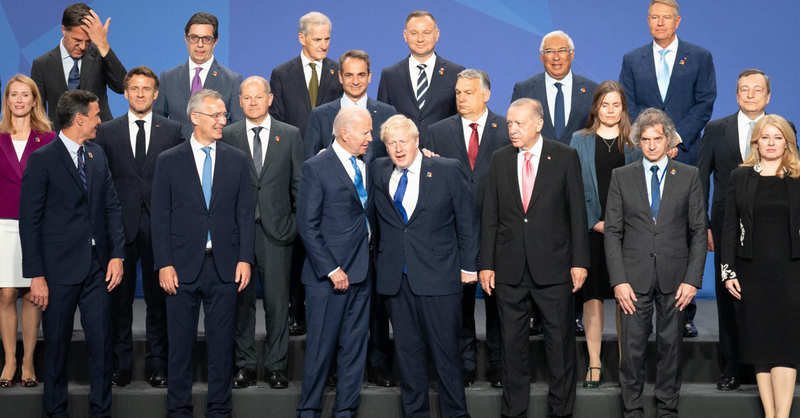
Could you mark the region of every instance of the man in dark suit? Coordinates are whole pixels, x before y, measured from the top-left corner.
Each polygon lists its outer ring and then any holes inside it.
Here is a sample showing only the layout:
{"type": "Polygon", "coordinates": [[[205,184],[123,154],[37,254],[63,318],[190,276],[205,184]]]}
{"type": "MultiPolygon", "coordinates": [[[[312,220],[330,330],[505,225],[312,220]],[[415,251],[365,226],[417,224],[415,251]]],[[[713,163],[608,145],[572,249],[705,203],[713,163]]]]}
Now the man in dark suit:
{"type": "Polygon", "coordinates": [[[169,343],[168,408],[170,416],[192,416],[193,351],[197,335],[197,325],[201,301],[204,309],[205,338],[208,349],[208,387],[206,417],[228,417],[232,409],[231,397],[235,318],[237,291],[241,292],[248,284],[254,251],[253,199],[247,157],[242,151],[219,141],[224,126],[229,118],[221,95],[214,90],[201,89],[188,101],[187,114],[195,128],[189,141],[163,152],[157,159],[152,192],[152,234],[155,268],[159,270],[160,285],[169,294],[166,298],[169,343]]]}
{"type": "Polygon", "coordinates": [[[681,345],[683,337],[684,311],[701,286],[706,254],[706,230],[702,187],[697,168],[669,159],[666,151],[676,145],[675,125],[662,110],[645,109],[631,129],[631,140],[642,149],[643,159],[613,171],[605,214],[605,250],[611,285],[621,309],[621,342],[620,383],[626,418],[644,417],[644,408],[642,394],[645,378],[645,352],[655,309],[658,346],[657,376],[654,390],[659,416],[676,418],[681,382],[681,345]]]}
{"type": "MultiPolygon", "coordinates": [[[[324,15],[317,12],[310,12],[300,18],[298,38],[302,48],[300,55],[273,69],[270,79],[270,84],[274,98],[269,113],[274,119],[295,126],[300,130],[301,138],[305,138],[305,132],[311,110],[321,105],[341,98],[343,92],[341,84],[337,82],[336,74],[339,70],[337,63],[327,57],[331,31],[331,21],[324,15]]],[[[299,284],[305,251],[300,240],[295,240],[291,272],[289,326],[290,335],[302,335],[306,332],[303,285],[299,284]]]]}
{"type": "Polygon", "coordinates": [[[69,6],[64,10],[61,29],[63,37],[58,46],[34,60],[31,69],[31,78],[35,81],[48,110],[48,115],[57,131],[60,126],[57,115],[57,104],[62,94],[67,91],[79,89],[93,92],[99,99],[101,121],[107,121],[113,118],[108,104],[107,87],[117,93],[123,93],[123,80],[126,74],[126,70],[117,57],[107,41],[110,18],[103,24],[98,15],[84,3],[77,3],[69,6]]]}
{"type": "MultiPolygon", "coordinates": [[[[431,147],[431,151],[443,157],[457,159],[468,178],[471,192],[478,205],[478,210],[482,209],[486,181],[492,154],[500,148],[509,144],[507,122],[505,118],[490,111],[487,106],[491,93],[490,79],[486,73],[480,70],[468,69],[459,73],[455,89],[458,114],[431,125],[428,134],[428,143],[431,147]]],[[[459,344],[465,386],[469,386],[474,382],[477,363],[477,343],[474,313],[477,283],[464,286],[462,305],[463,326],[459,336],[459,344]]],[[[501,337],[495,297],[485,295],[486,313],[487,379],[493,387],[502,387],[500,356],[501,337]]],[[[479,232],[479,225],[474,225],[475,232],[479,232]]]]}
{"type": "MultiPolygon", "coordinates": [[[[246,119],[223,128],[222,141],[243,151],[248,157],[251,181],[255,204],[255,260],[262,289],[267,339],[264,367],[266,376],[271,388],[282,389],[288,387],[287,370],[289,337],[288,328],[289,287],[292,245],[297,235],[295,206],[302,165],[304,161],[302,141],[298,129],[269,117],[268,110],[273,98],[267,80],[258,76],[251,76],[241,84],[239,100],[246,119]]],[[[254,282],[240,293],[237,300],[236,338],[236,366],[239,370],[234,378],[234,388],[255,386],[257,374],[257,356],[255,340],[256,308],[256,286],[254,282]]]]}
{"type": "Polygon", "coordinates": [[[191,96],[201,89],[209,89],[219,92],[226,107],[230,113],[228,122],[236,122],[242,120],[244,116],[238,101],[239,87],[242,81],[242,76],[221,65],[214,57],[213,53],[218,40],[218,18],[208,13],[200,12],[193,15],[185,26],[185,40],[190,59],[177,67],[162,71],[160,78],[160,93],[154,105],[154,113],[181,122],[183,137],[188,138],[193,134],[194,126],[186,113],[187,104],[191,96]]]}
{"type": "Polygon", "coordinates": [[[382,70],[379,86],[378,101],[394,106],[399,114],[403,114],[415,123],[420,133],[419,145],[424,148],[428,148],[426,136],[430,125],[457,113],[455,104],[454,89],[457,79],[457,74],[465,68],[449,61],[435,54],[434,50],[439,37],[439,30],[433,15],[426,11],[415,11],[407,16],[403,36],[410,50],[410,55],[396,64],[382,70]]]}
{"type": "Polygon", "coordinates": [[[23,277],[31,277],[31,302],[43,310],[42,320],[44,340],[44,411],[49,416],[68,416],[68,353],[73,332],[73,323],[76,307],[80,307],[82,324],[87,344],[90,387],[89,400],[91,416],[110,417],[112,364],[111,339],[111,298],[109,294],[120,282],[123,273],[124,237],[121,209],[103,148],[87,140],[94,138],[100,121],[99,98],[92,92],[76,90],[64,93],[55,108],[61,130],[57,139],[30,155],[22,181],[20,203],[20,235],[23,254],[23,277]]]}
{"type": "Polygon", "coordinates": [[[548,417],[572,417],[576,391],[576,358],[574,296],[585,280],[590,262],[583,186],[577,151],[561,143],[543,138],[540,134],[544,123],[541,103],[533,99],[523,98],[512,102],[507,114],[510,144],[493,153],[487,182],[482,214],[480,277],[483,290],[490,295],[495,292],[502,331],[503,396],[502,417],[526,417],[530,393],[530,353],[528,335],[528,319],[535,304],[542,317],[549,375],[548,417]]]}
{"type": "MultiPolygon", "coordinates": [[[[694,166],[700,145],[700,133],[710,119],[717,93],[715,71],[711,53],[705,49],[677,39],[676,32],[681,20],[676,0],[651,0],[648,10],[648,21],[653,42],[633,50],[624,55],[619,81],[625,89],[631,121],[635,120],[641,111],[651,107],[663,110],[675,124],[678,137],[678,147],[667,152],[669,157],[686,164],[694,166]]],[[[686,313],[684,328],[684,337],[696,337],[698,333],[693,321],[696,313],[696,305],[693,300],[686,313]]]]}
{"type": "Polygon", "coordinates": [[[545,71],[515,84],[511,101],[524,97],[535,99],[541,103],[545,114],[542,135],[547,138],[551,138],[568,145],[574,132],[585,127],[587,122],[592,100],[597,84],[593,81],[571,72],[571,65],[574,58],[574,43],[568,35],[561,31],[553,31],[543,37],[540,48],[540,55],[545,71]]]}
{"type": "Polygon", "coordinates": [[[159,92],[158,78],[150,68],[142,66],[132,69],[124,79],[125,95],[129,102],[129,111],[124,115],[100,125],[95,142],[103,148],[108,158],[113,181],[121,202],[125,235],[125,254],[124,269],[126,280],[112,293],[114,370],[112,386],[123,387],[130,384],[133,362],[132,339],[133,305],[137,274],[137,262],[141,260],[142,284],[147,309],[146,314],[147,355],[145,362],[145,374],[152,387],[166,387],[167,341],[165,293],[159,286],[157,277],[154,273],[150,222],[151,190],[157,155],[183,141],[179,123],[152,113],[153,103],[159,92]]]}
{"type": "MultiPolygon", "coordinates": [[[[311,111],[303,140],[306,158],[310,158],[328,147],[334,138],[332,131],[333,122],[340,109],[347,106],[356,105],[367,109],[371,113],[373,124],[372,132],[379,132],[382,124],[390,117],[397,113],[394,107],[368,97],[367,89],[371,80],[371,67],[369,55],[365,51],[357,50],[348,50],[339,58],[339,79],[345,94],[338,100],[334,100],[318,107],[311,111]]],[[[372,141],[370,146],[373,150],[374,158],[384,157],[388,155],[382,141],[372,141]]]]}
{"type": "Polygon", "coordinates": [[[308,160],[303,164],[301,182],[298,192],[297,213],[298,232],[308,253],[303,267],[302,282],[305,287],[308,328],[301,394],[296,415],[301,418],[320,417],[322,396],[326,378],[337,349],[338,381],[332,415],[338,417],[354,417],[359,405],[365,365],[367,347],[372,267],[370,237],[375,228],[372,192],[370,140],[372,123],[369,111],[357,106],[342,108],[334,121],[335,141],[326,151],[308,160]]]}
{"type": "Polygon", "coordinates": [[[389,119],[381,128],[381,135],[390,157],[376,161],[374,169],[375,202],[380,232],[376,265],[378,293],[386,296],[389,314],[392,320],[398,360],[402,376],[401,397],[405,416],[430,416],[430,410],[426,346],[430,351],[439,379],[438,385],[440,413],[444,417],[468,417],[465,394],[461,380],[458,340],[462,326],[461,297],[463,285],[477,282],[477,261],[479,245],[479,213],[464,171],[455,160],[445,158],[425,159],[419,149],[417,128],[414,122],[401,114],[389,119]]]}

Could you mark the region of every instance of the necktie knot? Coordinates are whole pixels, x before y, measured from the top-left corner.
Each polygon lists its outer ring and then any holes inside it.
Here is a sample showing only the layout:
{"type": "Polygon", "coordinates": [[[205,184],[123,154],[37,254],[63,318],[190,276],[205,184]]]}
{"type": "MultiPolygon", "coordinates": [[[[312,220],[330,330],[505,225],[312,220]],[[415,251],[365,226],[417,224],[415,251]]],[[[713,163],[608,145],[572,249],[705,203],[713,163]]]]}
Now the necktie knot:
{"type": "Polygon", "coordinates": [[[199,76],[200,72],[202,71],[202,67],[199,67],[199,66],[195,68],[195,76],[199,76]]]}
{"type": "Polygon", "coordinates": [[[660,54],[662,59],[664,59],[669,51],[669,49],[663,49],[659,51],[660,54]]]}
{"type": "Polygon", "coordinates": [[[525,152],[524,155],[524,159],[525,163],[530,163],[533,156],[533,154],[529,152],[525,152]]]}
{"type": "Polygon", "coordinates": [[[315,70],[316,68],[316,63],[314,62],[309,62],[309,64],[308,64],[312,70],[315,70]]]}
{"type": "Polygon", "coordinates": [[[478,124],[476,123],[470,123],[469,126],[473,131],[476,131],[478,126],[478,124]]]}
{"type": "Polygon", "coordinates": [[[262,131],[263,127],[259,126],[252,128],[252,130],[254,133],[254,140],[260,140],[260,132],[262,131]]]}
{"type": "Polygon", "coordinates": [[[84,147],[82,146],[80,146],[77,152],[78,159],[81,160],[83,159],[84,153],[84,147]]]}
{"type": "Polygon", "coordinates": [[[561,91],[563,84],[559,82],[557,82],[553,84],[555,85],[555,86],[559,92],[561,91]]]}
{"type": "Polygon", "coordinates": [[[417,65],[417,69],[418,68],[420,72],[424,72],[427,66],[426,64],[421,64],[417,65]]]}
{"type": "Polygon", "coordinates": [[[202,147],[201,150],[205,153],[207,157],[210,157],[210,153],[211,149],[210,147],[202,147]]]}
{"type": "Polygon", "coordinates": [[[659,168],[658,166],[654,165],[650,167],[650,170],[652,173],[657,175],[659,168]]]}
{"type": "Polygon", "coordinates": [[[134,122],[137,124],[137,125],[139,129],[144,129],[145,120],[138,120],[134,122]]]}

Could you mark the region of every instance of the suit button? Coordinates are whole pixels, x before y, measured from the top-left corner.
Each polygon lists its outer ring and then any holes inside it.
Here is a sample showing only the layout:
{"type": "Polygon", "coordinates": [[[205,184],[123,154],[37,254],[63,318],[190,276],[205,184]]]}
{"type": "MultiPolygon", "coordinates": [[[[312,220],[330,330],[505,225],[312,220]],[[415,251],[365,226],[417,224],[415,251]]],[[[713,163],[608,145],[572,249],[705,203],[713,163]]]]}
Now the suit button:
{"type": "Polygon", "coordinates": [[[658,233],[656,232],[654,232],[654,236],[658,236],[658,233]]]}
{"type": "Polygon", "coordinates": [[[259,191],[262,189],[260,186],[256,189],[259,191]]]}
{"type": "Polygon", "coordinates": [[[420,122],[423,122],[424,120],[424,118],[420,118],[420,122]]]}
{"type": "Polygon", "coordinates": [[[404,228],[404,232],[407,232],[407,228],[404,228]]]}
{"type": "Polygon", "coordinates": [[[654,253],[650,253],[650,257],[655,257],[655,254],[654,253]]]}
{"type": "Polygon", "coordinates": [[[524,218],[524,222],[527,223],[528,221],[528,219],[526,218],[524,218]]]}
{"type": "Polygon", "coordinates": [[[476,182],[475,179],[471,179],[471,183],[475,184],[474,183],[476,182]]]}

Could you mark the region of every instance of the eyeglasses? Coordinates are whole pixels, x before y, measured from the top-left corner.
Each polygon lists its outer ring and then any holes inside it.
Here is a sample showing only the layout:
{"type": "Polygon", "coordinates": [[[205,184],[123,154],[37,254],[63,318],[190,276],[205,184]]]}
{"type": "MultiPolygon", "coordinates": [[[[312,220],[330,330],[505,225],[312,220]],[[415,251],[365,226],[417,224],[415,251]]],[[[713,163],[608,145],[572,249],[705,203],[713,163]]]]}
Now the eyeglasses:
{"type": "Polygon", "coordinates": [[[207,113],[197,112],[192,112],[210,117],[215,120],[226,119],[230,118],[230,113],[224,112],[226,113],[205,114],[207,113]]]}
{"type": "Polygon", "coordinates": [[[203,36],[203,37],[195,35],[189,35],[186,37],[189,42],[193,44],[197,44],[198,42],[202,41],[203,44],[210,44],[216,39],[210,36],[203,36]]]}
{"type": "Polygon", "coordinates": [[[555,54],[557,54],[561,56],[565,56],[572,52],[574,50],[566,48],[562,48],[557,50],[551,49],[547,49],[543,51],[543,55],[548,56],[546,57],[551,57],[555,54]]]}

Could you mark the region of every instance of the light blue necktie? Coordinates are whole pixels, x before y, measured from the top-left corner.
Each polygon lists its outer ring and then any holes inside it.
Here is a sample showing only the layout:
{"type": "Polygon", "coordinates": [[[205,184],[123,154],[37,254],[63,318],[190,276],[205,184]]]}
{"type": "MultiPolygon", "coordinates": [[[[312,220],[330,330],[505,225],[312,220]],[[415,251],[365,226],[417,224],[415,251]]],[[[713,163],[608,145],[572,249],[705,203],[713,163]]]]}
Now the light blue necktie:
{"type": "MultiPolygon", "coordinates": [[[[356,157],[351,155],[350,160],[355,172],[354,184],[360,200],[362,207],[366,208],[367,198],[368,198],[366,190],[364,186],[362,174],[357,164],[356,157]]],[[[365,214],[365,219],[368,231],[370,230],[369,221],[365,214]]]]}
{"type": "Polygon", "coordinates": [[[661,55],[657,71],[657,78],[659,90],[661,94],[662,101],[664,101],[666,97],[670,79],[670,73],[668,65],[666,59],[666,54],[670,51],[667,49],[663,49],[659,51],[660,55],[661,55]]]}
{"type": "MultiPolygon", "coordinates": [[[[206,154],[203,166],[202,187],[205,203],[208,210],[210,207],[210,203],[212,187],[212,160],[210,155],[211,147],[204,147],[200,149],[206,154]]],[[[207,242],[211,240],[210,230],[209,229],[207,238],[207,242]]]]}
{"type": "Polygon", "coordinates": [[[748,133],[746,139],[745,155],[745,159],[750,156],[751,150],[751,146],[750,146],[753,130],[754,132],[754,126],[756,123],[755,121],[751,121],[748,123],[749,127],[748,133]]]}
{"type": "Polygon", "coordinates": [[[561,136],[565,128],[566,121],[565,114],[565,110],[564,95],[562,89],[563,83],[557,82],[554,84],[557,89],[557,92],[555,102],[554,129],[556,138],[553,138],[557,141],[561,141],[561,136]]]}
{"type": "Polygon", "coordinates": [[[659,166],[654,165],[649,169],[652,173],[651,178],[651,198],[652,196],[651,210],[654,221],[657,221],[659,211],[660,203],[660,183],[658,175],[659,166]]]}

